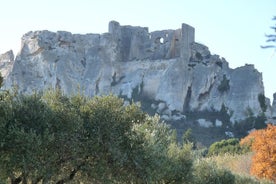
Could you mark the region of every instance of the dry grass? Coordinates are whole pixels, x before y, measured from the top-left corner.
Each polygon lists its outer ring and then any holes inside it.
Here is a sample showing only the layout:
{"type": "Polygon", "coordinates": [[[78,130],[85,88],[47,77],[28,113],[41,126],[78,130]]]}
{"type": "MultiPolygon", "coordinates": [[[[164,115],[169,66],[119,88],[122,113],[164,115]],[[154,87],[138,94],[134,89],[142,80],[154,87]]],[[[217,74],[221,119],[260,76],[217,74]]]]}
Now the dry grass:
{"type": "Polygon", "coordinates": [[[259,184],[273,184],[273,182],[265,180],[259,180],[250,174],[250,170],[251,166],[253,153],[252,152],[244,154],[240,155],[236,154],[226,154],[215,156],[204,158],[207,162],[214,163],[216,164],[218,168],[221,168],[229,170],[234,174],[239,177],[239,182],[237,178],[236,184],[241,182],[242,184],[246,183],[259,184]]]}
{"type": "Polygon", "coordinates": [[[232,171],[233,173],[238,174],[246,175],[250,175],[250,173],[251,161],[253,153],[247,153],[245,154],[240,155],[236,154],[226,154],[215,156],[210,157],[206,158],[208,160],[216,163],[218,167],[224,168],[232,171]]]}

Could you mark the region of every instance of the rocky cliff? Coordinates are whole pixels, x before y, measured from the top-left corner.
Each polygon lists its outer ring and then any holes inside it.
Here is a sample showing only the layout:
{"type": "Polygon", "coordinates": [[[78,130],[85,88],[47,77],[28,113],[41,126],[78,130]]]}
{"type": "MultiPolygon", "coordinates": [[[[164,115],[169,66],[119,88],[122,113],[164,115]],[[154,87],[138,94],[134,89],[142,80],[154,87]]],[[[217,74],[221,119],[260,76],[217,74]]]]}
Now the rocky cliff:
{"type": "Polygon", "coordinates": [[[253,65],[247,65],[234,69],[229,68],[228,63],[217,55],[212,55],[207,47],[194,41],[195,31],[193,27],[182,23],[182,28],[175,30],[166,30],[150,32],[144,27],[122,26],[117,22],[113,21],[109,23],[109,33],[80,35],[62,31],[57,32],[41,31],[29,32],[22,37],[22,49],[15,59],[11,51],[0,56],[0,70],[5,78],[4,89],[10,89],[15,84],[21,93],[25,93],[52,88],[59,88],[67,94],[71,94],[80,91],[90,96],[113,93],[124,98],[127,102],[133,100],[139,100],[148,105],[149,110],[161,114],[164,119],[181,119],[187,112],[204,111],[221,111],[223,107],[231,117],[232,122],[245,118],[249,108],[255,116],[264,111],[260,98],[264,93],[264,87],[262,81],[262,74],[257,71],[253,65]]]}

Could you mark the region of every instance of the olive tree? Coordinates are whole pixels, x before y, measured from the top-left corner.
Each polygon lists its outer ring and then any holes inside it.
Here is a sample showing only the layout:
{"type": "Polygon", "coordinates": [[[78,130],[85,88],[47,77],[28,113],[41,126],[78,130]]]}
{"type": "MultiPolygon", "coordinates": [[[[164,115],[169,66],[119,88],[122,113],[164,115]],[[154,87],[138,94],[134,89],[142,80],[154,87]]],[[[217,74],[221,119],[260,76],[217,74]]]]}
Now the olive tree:
{"type": "Polygon", "coordinates": [[[90,98],[80,94],[72,96],[66,96],[60,91],[48,91],[43,94],[35,93],[31,95],[21,95],[17,93],[7,93],[0,101],[0,179],[14,184],[21,183],[55,183],[59,184],[71,182],[94,183],[184,183],[188,181],[191,175],[192,162],[191,153],[191,144],[180,145],[177,143],[175,133],[165,124],[161,122],[158,116],[151,117],[142,112],[138,104],[124,105],[124,101],[112,95],[90,98]]]}

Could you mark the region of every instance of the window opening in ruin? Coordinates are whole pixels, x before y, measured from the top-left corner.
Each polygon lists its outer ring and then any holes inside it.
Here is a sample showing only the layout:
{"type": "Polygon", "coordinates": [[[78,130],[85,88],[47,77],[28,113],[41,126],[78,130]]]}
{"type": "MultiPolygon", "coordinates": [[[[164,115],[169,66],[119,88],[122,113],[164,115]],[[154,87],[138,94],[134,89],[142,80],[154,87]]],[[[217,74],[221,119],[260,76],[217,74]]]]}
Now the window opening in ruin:
{"type": "Polygon", "coordinates": [[[155,39],[155,43],[158,44],[163,44],[164,42],[164,38],[160,37],[158,37],[155,39]]]}

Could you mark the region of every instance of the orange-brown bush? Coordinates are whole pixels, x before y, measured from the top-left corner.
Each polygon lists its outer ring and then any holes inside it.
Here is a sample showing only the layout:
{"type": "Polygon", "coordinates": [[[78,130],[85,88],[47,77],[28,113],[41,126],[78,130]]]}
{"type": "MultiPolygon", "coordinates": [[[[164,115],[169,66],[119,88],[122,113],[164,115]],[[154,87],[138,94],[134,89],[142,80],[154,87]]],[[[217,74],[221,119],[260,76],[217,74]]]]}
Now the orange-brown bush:
{"type": "Polygon", "coordinates": [[[266,129],[258,130],[252,132],[240,142],[243,145],[249,145],[254,153],[252,160],[251,173],[251,174],[261,178],[265,178],[270,179],[276,182],[276,126],[275,126],[269,124],[266,129]]]}

